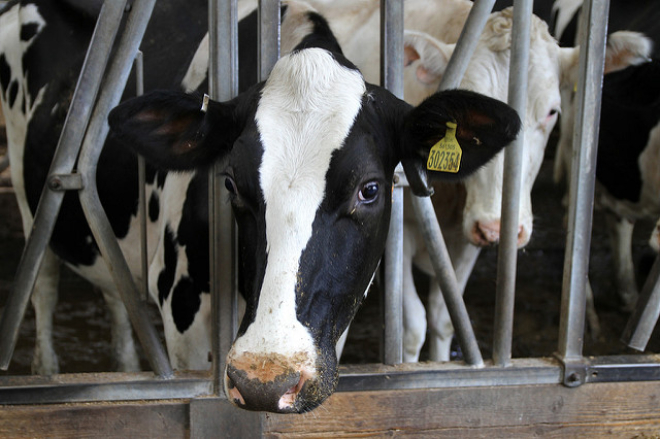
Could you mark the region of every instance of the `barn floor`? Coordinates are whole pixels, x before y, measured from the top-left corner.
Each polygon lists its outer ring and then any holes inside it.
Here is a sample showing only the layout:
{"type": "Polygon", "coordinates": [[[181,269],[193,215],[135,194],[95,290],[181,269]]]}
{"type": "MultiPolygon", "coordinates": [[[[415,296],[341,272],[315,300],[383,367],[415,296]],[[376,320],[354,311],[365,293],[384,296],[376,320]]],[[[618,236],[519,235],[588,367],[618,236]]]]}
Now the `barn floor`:
{"type": "MultiPolygon", "coordinates": [[[[519,253],[513,348],[513,358],[551,356],[557,348],[557,341],[565,236],[562,226],[563,210],[560,202],[561,192],[552,184],[552,149],[551,147],[533,192],[535,220],[531,243],[519,253]]],[[[61,281],[61,291],[55,321],[55,340],[62,372],[96,372],[113,370],[109,355],[109,321],[100,292],[96,291],[86,282],[65,269],[61,281]]],[[[596,213],[595,218],[590,267],[590,274],[602,330],[599,338],[585,337],[585,355],[609,355],[635,353],[618,341],[629,316],[620,310],[611,273],[613,268],[601,214],[596,213]]],[[[484,358],[491,357],[493,316],[497,259],[497,248],[490,248],[483,251],[466,289],[465,300],[484,358]]],[[[22,229],[7,170],[0,175],[0,307],[5,303],[23,246],[22,229]]],[[[342,363],[379,363],[379,345],[380,311],[378,290],[374,287],[352,326],[342,363]]],[[[1,374],[29,374],[34,339],[34,319],[32,310],[28,308],[10,370],[1,374]]],[[[653,224],[639,224],[635,233],[635,261],[640,270],[639,279],[643,279],[653,260],[653,254],[646,243],[653,224]]],[[[660,352],[660,337],[654,334],[646,352],[660,352]]],[[[0,134],[0,156],[5,154],[4,136],[0,134]]],[[[153,314],[155,321],[158,315],[154,307],[153,314]]],[[[420,286],[426,281],[420,275],[420,286]]],[[[424,350],[422,360],[428,357],[424,350]]]]}

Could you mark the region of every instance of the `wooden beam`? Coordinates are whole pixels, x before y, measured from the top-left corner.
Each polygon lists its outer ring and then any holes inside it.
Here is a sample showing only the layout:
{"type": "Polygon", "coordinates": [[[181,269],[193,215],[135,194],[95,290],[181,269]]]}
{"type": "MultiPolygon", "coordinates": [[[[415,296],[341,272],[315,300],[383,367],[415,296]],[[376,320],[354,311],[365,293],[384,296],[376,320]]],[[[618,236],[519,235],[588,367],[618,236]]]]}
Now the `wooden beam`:
{"type": "MultiPolygon", "coordinates": [[[[546,437],[658,437],[660,431],[660,381],[621,383],[591,383],[572,389],[559,385],[499,386],[336,393],[317,409],[305,415],[290,415],[260,414],[264,437],[326,437],[416,435],[464,438],[477,437],[527,437],[539,435],[546,437]]],[[[181,438],[191,437],[190,400],[12,406],[0,406],[0,437],[21,438],[25,437],[74,438],[79,437],[124,438],[128,437],[181,438]]],[[[225,429],[220,426],[215,430],[221,438],[225,429]]],[[[208,422],[218,422],[214,415],[208,422]]],[[[255,431],[246,427],[245,432],[255,431]]]]}

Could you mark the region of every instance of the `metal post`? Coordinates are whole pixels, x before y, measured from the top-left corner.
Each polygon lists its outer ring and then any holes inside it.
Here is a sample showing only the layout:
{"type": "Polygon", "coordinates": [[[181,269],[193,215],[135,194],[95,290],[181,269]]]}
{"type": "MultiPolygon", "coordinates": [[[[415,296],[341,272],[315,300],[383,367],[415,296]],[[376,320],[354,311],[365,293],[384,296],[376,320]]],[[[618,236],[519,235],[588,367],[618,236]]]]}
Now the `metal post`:
{"type": "Polygon", "coordinates": [[[585,287],[587,281],[595,181],[595,175],[600,111],[609,0],[597,1],[592,0],[584,4],[581,18],[579,74],[577,92],[576,123],[573,135],[573,151],[569,199],[568,225],[562,291],[560,327],[559,332],[559,356],[565,365],[564,384],[568,386],[581,385],[585,380],[585,371],[581,366],[585,321],[586,298],[585,287]]]}
{"type": "MultiPolygon", "coordinates": [[[[461,347],[467,364],[482,367],[483,361],[462,297],[462,292],[458,285],[450,258],[440,230],[431,199],[413,197],[413,207],[425,240],[428,244],[434,270],[438,281],[461,347]]],[[[458,87],[494,4],[494,0],[477,0],[471,10],[439,87],[439,91],[458,87]]]]}
{"type": "MultiPolygon", "coordinates": [[[[225,201],[229,199],[227,190],[224,186],[224,178],[218,174],[223,170],[222,163],[216,163],[209,172],[210,252],[210,286],[211,290],[213,331],[212,342],[214,392],[217,396],[222,394],[226,357],[237,330],[237,300],[235,252],[235,224],[230,204],[225,201]]],[[[213,99],[225,101],[238,95],[238,23],[237,0],[210,0],[209,5],[209,93],[213,99]]]]}
{"type": "Polygon", "coordinates": [[[656,257],[653,267],[645,282],[634,311],[631,315],[623,334],[622,340],[630,347],[640,351],[644,351],[656,325],[660,314],[660,257],[656,257]]]}
{"type": "Polygon", "coordinates": [[[444,73],[440,84],[437,90],[445,90],[455,88],[459,86],[484,27],[489,17],[496,0],[476,0],[469,14],[465,24],[462,30],[449,63],[444,73]]]}
{"type": "MultiPolygon", "coordinates": [[[[386,242],[384,312],[384,339],[383,364],[397,364],[403,362],[403,266],[403,187],[395,186],[403,172],[400,164],[396,170],[393,184],[395,184],[392,194],[392,208],[388,238],[386,242]]],[[[389,1],[381,0],[381,84],[399,98],[403,98],[403,0],[389,1]]]]}
{"type": "MultiPolygon", "coordinates": [[[[147,223],[146,192],[146,165],[144,157],[138,154],[138,192],[139,196],[138,203],[138,215],[140,222],[140,245],[142,281],[141,286],[143,290],[142,298],[146,301],[149,299],[149,290],[148,275],[149,271],[148,258],[147,223]]],[[[139,49],[135,59],[136,81],[136,95],[141,96],[144,92],[144,71],[143,54],[139,49]]]]}
{"type": "Polygon", "coordinates": [[[471,325],[469,318],[456,277],[435,213],[431,199],[427,197],[419,197],[413,196],[411,200],[421,229],[422,235],[426,243],[430,259],[437,279],[440,285],[447,308],[467,364],[479,367],[484,366],[483,361],[474,332],[471,325]]]}
{"type": "MultiPolygon", "coordinates": [[[[503,182],[501,237],[499,245],[494,330],[493,362],[499,366],[510,366],[515,294],[515,282],[516,278],[519,205],[521,186],[524,143],[524,130],[518,137],[505,151],[503,182]]],[[[509,73],[508,103],[524,118],[526,111],[530,33],[532,13],[532,0],[516,0],[514,3],[510,68],[509,73]]]]}
{"type": "MultiPolygon", "coordinates": [[[[48,175],[70,174],[74,166],[86,127],[89,122],[93,104],[124,12],[126,1],[104,2],[76,88],[48,175]]],[[[33,226],[17,270],[13,288],[8,298],[0,323],[0,369],[4,370],[8,368],[18,336],[18,331],[34,287],[45,249],[49,242],[64,196],[64,192],[51,190],[47,181],[44,187],[34,218],[33,226]]]]}
{"type": "Polygon", "coordinates": [[[258,51],[259,55],[258,60],[259,70],[258,75],[259,81],[265,80],[269,75],[274,65],[280,57],[280,0],[259,0],[258,17],[259,15],[259,26],[258,30],[259,36],[259,47],[258,51]]]}
{"type": "Polygon", "coordinates": [[[139,46],[145,31],[156,0],[136,0],[133,5],[122,36],[107,74],[84,138],[77,168],[83,179],[83,187],[79,192],[80,201],[91,230],[127,309],[132,325],[154,371],[158,375],[165,378],[171,377],[173,373],[159,336],[151,322],[144,302],[139,300],[139,294],[134,282],[129,268],[118,245],[111,226],[99,199],[96,183],[96,171],[99,157],[109,130],[107,115],[119,102],[139,46]]]}

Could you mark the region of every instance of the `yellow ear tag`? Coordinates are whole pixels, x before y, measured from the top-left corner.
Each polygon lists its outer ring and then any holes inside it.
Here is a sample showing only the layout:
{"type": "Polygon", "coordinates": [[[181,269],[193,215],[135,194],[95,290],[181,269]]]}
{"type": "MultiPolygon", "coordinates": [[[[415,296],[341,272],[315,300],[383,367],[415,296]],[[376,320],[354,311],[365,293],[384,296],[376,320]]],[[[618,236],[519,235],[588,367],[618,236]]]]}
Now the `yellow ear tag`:
{"type": "Polygon", "coordinates": [[[444,137],[433,146],[430,151],[427,163],[427,170],[454,173],[459,172],[462,154],[462,150],[456,138],[456,131],[457,125],[452,122],[446,122],[447,129],[444,137]]]}

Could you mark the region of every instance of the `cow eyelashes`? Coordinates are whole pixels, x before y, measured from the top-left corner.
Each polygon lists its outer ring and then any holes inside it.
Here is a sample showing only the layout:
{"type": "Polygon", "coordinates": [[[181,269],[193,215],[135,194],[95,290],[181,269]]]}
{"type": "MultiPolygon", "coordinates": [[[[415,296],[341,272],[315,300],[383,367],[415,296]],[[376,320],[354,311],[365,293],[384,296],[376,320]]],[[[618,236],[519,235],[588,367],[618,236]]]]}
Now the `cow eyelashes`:
{"type": "Polygon", "coordinates": [[[379,191],[379,186],[378,182],[371,181],[364,184],[363,185],[358,193],[358,201],[363,204],[368,204],[373,202],[377,199],[379,191]]]}

